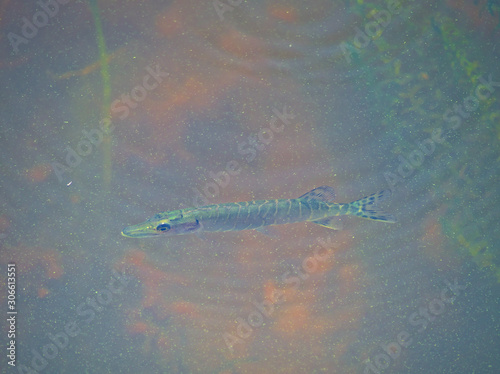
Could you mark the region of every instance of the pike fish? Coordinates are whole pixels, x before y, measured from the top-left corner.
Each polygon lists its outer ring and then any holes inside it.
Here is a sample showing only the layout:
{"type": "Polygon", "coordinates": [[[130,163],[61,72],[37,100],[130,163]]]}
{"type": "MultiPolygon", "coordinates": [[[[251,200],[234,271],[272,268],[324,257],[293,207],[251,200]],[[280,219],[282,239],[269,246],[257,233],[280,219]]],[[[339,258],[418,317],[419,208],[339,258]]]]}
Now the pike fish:
{"type": "Polygon", "coordinates": [[[332,229],[339,229],[336,217],[346,215],[356,216],[361,218],[391,223],[397,222],[393,216],[377,209],[377,204],[390,196],[390,190],[385,190],[368,196],[350,203],[334,203],[335,194],[333,188],[328,186],[322,186],[314,189],[296,199],[260,200],[241,202],[217,204],[171,211],[157,214],[143,223],[127,227],[121,233],[124,237],[138,238],[180,235],[205,232],[217,232],[249,230],[253,229],[264,231],[267,226],[308,221],[332,229]]]}

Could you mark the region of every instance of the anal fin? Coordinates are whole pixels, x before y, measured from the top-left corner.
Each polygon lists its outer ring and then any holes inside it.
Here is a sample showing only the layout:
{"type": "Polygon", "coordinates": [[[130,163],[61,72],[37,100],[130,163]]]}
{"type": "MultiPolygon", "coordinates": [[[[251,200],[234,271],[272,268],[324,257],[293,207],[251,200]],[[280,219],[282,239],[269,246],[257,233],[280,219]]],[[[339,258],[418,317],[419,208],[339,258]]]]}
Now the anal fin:
{"type": "Polygon", "coordinates": [[[318,220],[312,221],[310,221],[321,226],[329,228],[335,230],[343,230],[343,224],[340,217],[339,217],[333,216],[335,217],[329,217],[318,220]]]}

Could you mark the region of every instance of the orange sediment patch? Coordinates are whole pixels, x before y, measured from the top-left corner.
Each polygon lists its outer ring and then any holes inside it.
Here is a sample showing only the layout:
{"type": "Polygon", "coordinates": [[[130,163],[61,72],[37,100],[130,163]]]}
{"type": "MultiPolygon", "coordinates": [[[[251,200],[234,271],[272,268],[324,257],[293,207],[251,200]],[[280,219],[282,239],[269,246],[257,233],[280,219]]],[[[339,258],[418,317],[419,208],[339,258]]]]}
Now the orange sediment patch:
{"type": "Polygon", "coordinates": [[[56,250],[46,250],[35,247],[28,247],[21,245],[14,247],[5,244],[0,252],[0,264],[16,263],[16,272],[19,276],[29,273],[37,275],[35,277],[31,277],[23,283],[23,288],[26,292],[39,298],[46,298],[51,292],[49,288],[45,286],[45,282],[49,279],[59,279],[64,275],[64,271],[61,256],[56,250]]]}
{"type": "Polygon", "coordinates": [[[190,10],[188,9],[183,9],[182,2],[177,1],[168,6],[167,11],[157,15],[155,19],[155,29],[159,34],[168,38],[177,35],[182,32],[185,28],[186,20],[186,16],[190,10]]]}
{"type": "Polygon", "coordinates": [[[132,335],[139,335],[152,336],[158,332],[159,328],[150,322],[143,319],[141,315],[141,311],[137,309],[132,309],[125,312],[127,316],[126,321],[125,328],[128,333],[132,335]]]}
{"type": "MultiPolygon", "coordinates": [[[[20,65],[24,64],[29,61],[29,58],[26,56],[22,56],[17,58],[9,60],[0,60],[0,69],[4,69],[16,67],[20,65]]],[[[0,39],[1,41],[1,36],[0,39]]]]}
{"type": "Polygon", "coordinates": [[[279,335],[295,339],[302,339],[306,336],[311,337],[318,337],[326,334],[330,334],[334,331],[340,331],[355,328],[359,323],[361,316],[361,309],[357,308],[355,311],[346,309],[338,310],[331,314],[319,314],[310,312],[312,303],[302,302],[301,303],[288,306],[283,308],[283,310],[278,311],[276,320],[273,329],[279,335]]]}
{"type": "Polygon", "coordinates": [[[142,321],[137,321],[126,325],[128,326],[127,327],[127,331],[132,334],[143,334],[148,331],[148,324],[142,321]]]}
{"type": "Polygon", "coordinates": [[[292,6],[281,4],[273,4],[269,5],[267,10],[270,17],[281,20],[289,22],[296,22],[298,19],[298,12],[296,8],[292,6]]]}
{"type": "Polygon", "coordinates": [[[282,311],[280,313],[277,319],[274,327],[277,331],[286,335],[291,335],[295,334],[300,331],[306,331],[310,323],[310,312],[309,308],[305,305],[301,304],[297,304],[289,306],[282,311]]]}
{"type": "Polygon", "coordinates": [[[264,42],[260,39],[253,36],[244,34],[234,28],[228,32],[225,32],[220,35],[219,41],[219,45],[222,50],[228,52],[234,56],[252,60],[255,60],[263,57],[263,54],[266,50],[264,42]]]}
{"type": "Polygon", "coordinates": [[[440,224],[439,220],[433,215],[425,220],[424,227],[424,233],[421,239],[434,247],[438,247],[441,246],[443,239],[441,223],[440,224]]]}
{"type": "Polygon", "coordinates": [[[170,305],[169,309],[175,314],[181,316],[185,316],[193,318],[199,318],[200,316],[199,309],[197,305],[193,303],[185,301],[177,301],[170,304],[170,305]]]}
{"type": "Polygon", "coordinates": [[[39,287],[41,288],[38,288],[38,296],[39,298],[43,298],[47,296],[50,292],[47,288],[43,287],[39,287]]]}
{"type": "Polygon", "coordinates": [[[186,131],[189,116],[202,111],[214,105],[223,90],[232,84],[232,76],[227,74],[215,76],[208,74],[194,73],[185,77],[175,74],[175,68],[172,77],[167,78],[147,97],[142,106],[151,120],[152,125],[149,131],[153,131],[155,136],[151,137],[147,144],[139,150],[143,157],[148,159],[153,165],[167,161],[164,148],[166,147],[170,150],[167,154],[186,160],[192,159],[193,155],[187,150],[182,140],[186,131]],[[165,155],[154,159],[150,156],[160,154],[165,155]]]}
{"type": "MultiPolygon", "coordinates": [[[[186,285],[189,283],[188,279],[180,275],[165,272],[159,269],[147,260],[145,251],[131,250],[125,254],[124,258],[120,263],[124,265],[130,275],[138,279],[143,286],[143,298],[141,304],[143,308],[152,308],[159,319],[167,317],[172,311],[169,304],[165,298],[164,293],[170,287],[174,285],[186,285]]],[[[187,312],[190,308],[184,304],[184,311],[187,312]]],[[[180,304],[177,307],[179,312],[183,311],[180,304]]]]}
{"type": "Polygon", "coordinates": [[[233,76],[224,75],[214,76],[210,74],[190,73],[192,74],[180,79],[178,77],[167,79],[157,88],[155,89],[153,94],[148,96],[144,103],[145,109],[149,112],[151,117],[161,122],[162,126],[169,123],[176,124],[188,115],[187,111],[199,111],[209,107],[217,101],[218,94],[234,82],[233,76]]]}
{"type": "Polygon", "coordinates": [[[273,304],[279,304],[285,302],[289,302],[296,301],[299,294],[296,288],[292,286],[284,287],[277,287],[274,280],[268,280],[263,287],[263,296],[264,300],[273,304]]]}
{"type": "Polygon", "coordinates": [[[162,352],[166,351],[171,348],[171,342],[170,340],[165,333],[160,333],[157,340],[157,347],[160,352],[162,352]]]}
{"type": "Polygon", "coordinates": [[[27,170],[26,171],[26,177],[33,183],[44,181],[51,173],[52,172],[52,168],[50,164],[39,164],[27,170]]]}
{"type": "Polygon", "coordinates": [[[421,242],[423,245],[422,249],[426,256],[438,261],[444,259],[448,262],[453,262],[460,261],[458,257],[454,256],[449,252],[444,244],[445,240],[445,236],[442,232],[442,225],[436,217],[442,217],[446,208],[439,208],[435,211],[430,213],[425,220],[423,226],[423,233],[421,237],[421,242]]]}
{"type": "Polygon", "coordinates": [[[77,204],[80,203],[81,199],[81,195],[77,194],[71,194],[70,196],[70,200],[73,204],[77,204]]]}
{"type": "Polygon", "coordinates": [[[45,268],[45,272],[46,276],[50,279],[58,279],[64,274],[64,270],[63,270],[61,261],[60,254],[54,250],[49,250],[45,252],[40,256],[40,260],[45,268]]]}
{"type": "Polygon", "coordinates": [[[277,307],[277,311],[273,328],[282,335],[285,335],[290,337],[294,336],[298,333],[307,333],[312,327],[313,318],[312,316],[311,309],[316,301],[317,287],[311,283],[304,283],[308,281],[307,279],[299,288],[308,287],[300,291],[293,287],[289,287],[283,290],[283,295],[281,300],[285,303],[277,307]]]}
{"type": "Polygon", "coordinates": [[[144,251],[138,250],[129,250],[125,255],[124,260],[123,258],[123,263],[132,265],[136,266],[140,266],[142,264],[146,257],[146,253],[144,251]]]}
{"type": "Polygon", "coordinates": [[[203,80],[196,76],[191,76],[187,78],[184,84],[171,98],[168,104],[175,107],[184,106],[188,104],[188,103],[196,107],[205,107],[209,104],[210,100],[208,93],[207,82],[203,80]]]}
{"type": "Polygon", "coordinates": [[[160,289],[154,282],[150,281],[145,281],[144,284],[143,296],[142,305],[144,308],[148,308],[152,307],[156,305],[163,306],[164,303],[160,289]]]}
{"type": "Polygon", "coordinates": [[[141,320],[137,320],[139,321],[133,321],[127,324],[126,327],[127,332],[132,335],[140,335],[151,336],[156,334],[159,328],[151,324],[141,320]]]}
{"type": "Polygon", "coordinates": [[[335,260],[333,254],[333,250],[329,249],[328,250],[322,249],[318,251],[319,255],[318,254],[319,260],[313,255],[308,257],[303,261],[308,270],[312,274],[317,274],[329,272],[335,265],[335,260]]]}
{"type": "Polygon", "coordinates": [[[264,284],[263,289],[263,294],[264,300],[266,300],[274,304],[277,300],[276,299],[276,295],[279,291],[275,284],[274,280],[269,280],[264,284]]]}
{"type": "Polygon", "coordinates": [[[123,261],[124,265],[128,267],[131,274],[146,284],[151,284],[159,286],[159,287],[172,284],[188,285],[188,280],[184,276],[165,272],[159,269],[146,259],[146,252],[139,250],[132,250],[126,254],[123,261]]]}
{"type": "Polygon", "coordinates": [[[359,266],[356,264],[350,264],[342,266],[339,270],[339,275],[341,282],[338,287],[338,297],[348,297],[351,293],[355,291],[359,288],[358,281],[360,275],[359,266]]]}

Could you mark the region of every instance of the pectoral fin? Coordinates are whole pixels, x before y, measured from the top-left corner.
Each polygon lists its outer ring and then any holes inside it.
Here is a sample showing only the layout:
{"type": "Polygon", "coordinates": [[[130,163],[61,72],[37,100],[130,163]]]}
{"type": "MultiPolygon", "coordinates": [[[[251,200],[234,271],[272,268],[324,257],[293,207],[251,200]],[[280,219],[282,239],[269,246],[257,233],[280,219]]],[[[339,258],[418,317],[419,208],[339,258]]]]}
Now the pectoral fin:
{"type": "Polygon", "coordinates": [[[207,239],[206,238],[204,228],[202,223],[197,220],[197,227],[194,231],[197,237],[203,240],[207,239]]]}

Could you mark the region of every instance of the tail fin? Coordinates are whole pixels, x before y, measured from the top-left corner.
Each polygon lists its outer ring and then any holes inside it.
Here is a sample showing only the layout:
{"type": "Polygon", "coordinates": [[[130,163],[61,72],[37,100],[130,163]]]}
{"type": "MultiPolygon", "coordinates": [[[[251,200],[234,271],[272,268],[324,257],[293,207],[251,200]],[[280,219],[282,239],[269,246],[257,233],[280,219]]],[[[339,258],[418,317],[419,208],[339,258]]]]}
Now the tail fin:
{"type": "Polygon", "coordinates": [[[357,216],[363,218],[374,220],[383,221],[389,223],[394,223],[397,221],[393,215],[386,213],[381,210],[377,209],[376,204],[388,198],[391,194],[391,190],[383,190],[383,191],[370,195],[359,200],[353,202],[348,205],[350,205],[348,214],[357,216]]]}

